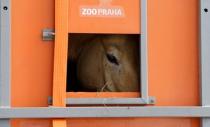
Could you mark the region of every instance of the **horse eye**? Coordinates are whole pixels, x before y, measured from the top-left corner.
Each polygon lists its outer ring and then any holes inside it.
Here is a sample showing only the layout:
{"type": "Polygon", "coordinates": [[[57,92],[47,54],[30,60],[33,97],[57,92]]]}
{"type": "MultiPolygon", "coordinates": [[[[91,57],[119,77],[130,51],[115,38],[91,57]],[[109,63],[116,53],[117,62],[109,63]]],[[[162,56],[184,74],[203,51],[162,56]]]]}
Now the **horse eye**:
{"type": "Polygon", "coordinates": [[[106,56],[109,61],[110,62],[114,64],[119,65],[119,63],[116,57],[112,54],[106,54],[106,56]]]}

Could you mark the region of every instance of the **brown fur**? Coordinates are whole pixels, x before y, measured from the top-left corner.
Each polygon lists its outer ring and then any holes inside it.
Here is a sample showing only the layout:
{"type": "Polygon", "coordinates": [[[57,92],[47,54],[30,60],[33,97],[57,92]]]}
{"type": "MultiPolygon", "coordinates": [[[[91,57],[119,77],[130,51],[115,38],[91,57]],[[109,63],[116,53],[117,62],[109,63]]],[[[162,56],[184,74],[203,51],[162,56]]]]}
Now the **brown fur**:
{"type": "Polygon", "coordinates": [[[112,92],[119,91],[117,92],[139,91],[139,71],[138,38],[133,38],[127,35],[100,35],[100,36],[88,38],[84,41],[86,42],[78,43],[72,47],[75,47],[73,56],[77,61],[77,76],[79,81],[83,87],[89,90],[94,91],[108,91],[112,92]],[[111,63],[107,56],[107,54],[116,57],[116,63],[111,63]]]}

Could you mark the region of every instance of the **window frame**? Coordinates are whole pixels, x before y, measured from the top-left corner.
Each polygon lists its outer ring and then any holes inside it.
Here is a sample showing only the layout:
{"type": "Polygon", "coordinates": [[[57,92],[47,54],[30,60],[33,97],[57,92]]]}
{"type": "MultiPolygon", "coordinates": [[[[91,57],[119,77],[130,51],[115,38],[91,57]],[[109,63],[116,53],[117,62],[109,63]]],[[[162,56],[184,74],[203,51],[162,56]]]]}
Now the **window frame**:
{"type": "Polygon", "coordinates": [[[140,20],[141,32],[139,42],[140,43],[139,47],[140,59],[139,57],[140,63],[140,78],[141,80],[139,86],[140,84],[140,97],[136,98],[135,97],[133,98],[75,98],[67,97],[66,100],[66,104],[69,105],[105,105],[103,104],[118,105],[122,104],[131,105],[137,105],[150,104],[154,104],[155,102],[155,98],[148,95],[148,49],[147,44],[148,46],[147,35],[147,0],[140,0],[140,12],[141,22],[140,20]]]}

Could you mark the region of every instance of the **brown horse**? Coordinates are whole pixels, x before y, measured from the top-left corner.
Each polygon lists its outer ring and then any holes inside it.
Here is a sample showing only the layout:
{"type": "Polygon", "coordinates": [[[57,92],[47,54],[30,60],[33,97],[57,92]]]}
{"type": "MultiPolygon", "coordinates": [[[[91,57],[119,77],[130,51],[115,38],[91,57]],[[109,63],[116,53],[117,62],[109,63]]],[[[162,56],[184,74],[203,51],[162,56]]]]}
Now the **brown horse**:
{"type": "Polygon", "coordinates": [[[138,48],[139,42],[138,44],[139,38],[134,35],[99,35],[95,36],[91,35],[87,36],[86,37],[74,39],[72,37],[72,41],[78,41],[70,47],[70,53],[69,57],[77,61],[77,78],[81,86],[87,91],[99,91],[120,92],[124,92],[139,91],[139,52],[138,48]]]}

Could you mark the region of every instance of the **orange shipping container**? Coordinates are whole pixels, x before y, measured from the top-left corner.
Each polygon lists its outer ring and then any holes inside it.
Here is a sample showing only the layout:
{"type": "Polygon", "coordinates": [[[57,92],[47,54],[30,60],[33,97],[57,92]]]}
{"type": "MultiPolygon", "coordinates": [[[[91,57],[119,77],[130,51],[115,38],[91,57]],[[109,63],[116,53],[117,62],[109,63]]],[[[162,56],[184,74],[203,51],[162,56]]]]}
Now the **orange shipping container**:
{"type": "MultiPolygon", "coordinates": [[[[149,84],[148,88],[149,94],[157,99],[153,106],[200,106],[199,93],[199,15],[199,0],[147,0],[148,4],[147,8],[148,46],[148,80],[149,84]]],[[[11,107],[48,107],[48,97],[52,96],[53,82],[54,52],[55,43],[52,41],[42,41],[42,30],[46,28],[55,28],[55,2],[52,0],[11,0],[11,107]]],[[[132,0],[128,1],[124,0],[68,0],[68,27],[68,33],[97,33],[141,34],[141,13],[140,9],[141,5],[139,0],[132,0]]],[[[138,118],[69,118],[66,124],[70,127],[117,127],[200,127],[200,122],[199,118],[143,118],[138,118]]],[[[124,93],[70,93],[65,93],[67,97],[77,98],[92,97],[105,97],[103,98],[117,97],[124,98],[139,97],[139,93],[134,93],[130,92],[124,93]]],[[[12,119],[12,127],[52,127],[52,119],[12,119]]]]}

